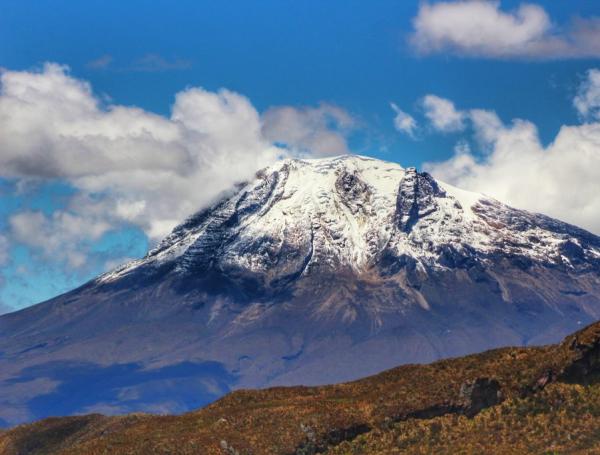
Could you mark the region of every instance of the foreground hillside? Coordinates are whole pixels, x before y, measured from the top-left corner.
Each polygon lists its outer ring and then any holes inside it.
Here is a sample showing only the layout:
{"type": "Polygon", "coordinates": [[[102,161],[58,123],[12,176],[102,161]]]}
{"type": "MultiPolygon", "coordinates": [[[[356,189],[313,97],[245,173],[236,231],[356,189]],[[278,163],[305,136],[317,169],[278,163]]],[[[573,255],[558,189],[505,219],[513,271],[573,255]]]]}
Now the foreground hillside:
{"type": "Polygon", "coordinates": [[[201,410],[178,416],[154,416],[141,414],[118,417],[95,415],[48,419],[32,424],[19,426],[0,435],[0,455],[25,454],[303,454],[322,453],[343,454],[438,453],[600,453],[600,381],[596,381],[600,368],[600,322],[568,337],[561,344],[535,348],[503,348],[465,357],[445,360],[426,365],[405,365],[356,382],[320,387],[296,387],[234,392],[201,410]]]}

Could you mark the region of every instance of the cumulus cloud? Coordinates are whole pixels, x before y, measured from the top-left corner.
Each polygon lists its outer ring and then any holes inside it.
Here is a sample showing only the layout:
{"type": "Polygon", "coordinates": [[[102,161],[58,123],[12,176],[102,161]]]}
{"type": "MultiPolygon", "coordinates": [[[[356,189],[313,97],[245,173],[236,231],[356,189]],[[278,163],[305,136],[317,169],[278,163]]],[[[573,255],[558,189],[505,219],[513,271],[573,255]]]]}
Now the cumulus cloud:
{"type": "Polygon", "coordinates": [[[66,180],[79,190],[78,199],[94,194],[85,204],[78,200],[71,204],[72,219],[65,213],[44,221],[37,215],[28,214],[29,220],[50,231],[52,226],[68,230],[67,221],[76,223],[92,209],[97,212],[93,219],[108,219],[111,224],[121,221],[139,226],[154,240],[161,238],[178,222],[208,203],[234,183],[249,178],[256,169],[269,164],[282,155],[283,150],[273,146],[261,134],[262,123],[259,114],[244,96],[224,89],[212,93],[201,88],[191,88],[177,94],[170,118],[159,116],[138,108],[115,105],[104,106],[93,93],[89,84],[71,77],[66,67],[47,63],[40,72],[4,71],[0,77],[0,167],[2,176],[23,180],[50,179],[66,180]]]}
{"type": "Polygon", "coordinates": [[[395,129],[406,134],[414,139],[417,126],[416,120],[409,114],[400,109],[395,103],[390,103],[390,105],[395,114],[394,120],[393,120],[395,129]]]}
{"type": "Polygon", "coordinates": [[[346,135],[355,125],[355,121],[344,109],[328,104],[322,104],[317,107],[305,107],[299,108],[287,106],[273,107],[264,112],[262,133],[267,140],[284,145],[295,152],[303,154],[309,153],[320,156],[334,156],[349,153],[346,135]]]}
{"type": "Polygon", "coordinates": [[[546,59],[600,57],[600,18],[574,18],[570,23],[559,26],[553,23],[547,12],[539,5],[524,2],[514,10],[503,12],[498,1],[461,0],[463,1],[445,1],[431,4],[426,2],[421,4],[417,15],[413,20],[414,30],[409,41],[417,51],[423,54],[450,52],[466,56],[497,58],[523,58],[546,59]]]}
{"type": "Polygon", "coordinates": [[[578,93],[573,102],[575,107],[580,115],[585,119],[593,119],[600,120],[600,70],[596,69],[591,69],[586,73],[586,77],[580,86],[578,93]]]}
{"type": "MultiPolygon", "coordinates": [[[[302,108],[282,106],[270,109],[262,117],[246,97],[225,89],[214,92],[198,87],[192,87],[177,93],[169,116],[157,115],[136,107],[107,104],[94,94],[90,84],[72,76],[66,66],[50,63],[35,71],[0,71],[0,177],[8,178],[25,191],[34,191],[39,182],[56,181],[68,183],[75,191],[60,209],[49,214],[38,211],[23,211],[11,215],[6,236],[0,236],[0,265],[8,260],[8,240],[28,246],[33,253],[52,264],[63,263],[68,272],[86,267],[91,256],[111,266],[113,258],[94,250],[94,245],[106,235],[127,226],[140,227],[152,243],[161,239],[188,216],[213,202],[237,183],[250,179],[257,170],[289,155],[328,155],[348,152],[345,134],[356,126],[352,117],[341,108],[327,104],[302,108]]],[[[96,66],[110,63],[110,59],[99,59],[96,66]]],[[[162,63],[155,59],[145,59],[148,64],[162,63]]]]}
{"type": "Polygon", "coordinates": [[[426,118],[430,121],[434,129],[443,132],[447,132],[460,131],[464,129],[464,114],[456,109],[454,104],[452,101],[433,95],[427,95],[422,99],[422,104],[426,118]]]}
{"type": "Polygon", "coordinates": [[[515,206],[547,214],[583,227],[596,233],[600,233],[600,137],[600,122],[596,121],[572,126],[562,126],[553,142],[546,146],[541,143],[536,126],[529,121],[517,119],[506,125],[492,111],[474,110],[468,113],[474,133],[484,153],[475,153],[466,148],[459,148],[451,159],[441,162],[429,163],[424,167],[439,179],[463,188],[485,193],[515,206]]]}

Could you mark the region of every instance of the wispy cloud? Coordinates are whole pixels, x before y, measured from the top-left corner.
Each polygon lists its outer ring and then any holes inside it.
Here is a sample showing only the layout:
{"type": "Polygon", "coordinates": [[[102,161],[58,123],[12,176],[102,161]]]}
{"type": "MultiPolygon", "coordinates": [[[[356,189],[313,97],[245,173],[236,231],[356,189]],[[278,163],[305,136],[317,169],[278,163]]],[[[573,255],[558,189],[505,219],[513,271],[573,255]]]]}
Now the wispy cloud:
{"type": "Polygon", "coordinates": [[[417,122],[412,116],[401,109],[394,103],[390,103],[390,106],[395,113],[395,116],[393,121],[395,129],[400,132],[407,134],[409,137],[414,138],[417,127],[417,122]]]}
{"type": "Polygon", "coordinates": [[[113,61],[113,57],[109,54],[105,54],[93,60],[89,61],[86,65],[87,68],[97,70],[105,69],[109,67],[113,61]]]}
{"type": "Polygon", "coordinates": [[[562,59],[600,57],[600,18],[574,18],[567,24],[556,25],[542,6],[525,2],[513,10],[507,11],[501,10],[499,1],[484,1],[462,0],[460,1],[445,1],[431,4],[426,2],[421,4],[417,15],[413,20],[414,30],[410,38],[410,42],[416,51],[422,54],[449,53],[472,57],[501,58],[562,59]]]}
{"type": "Polygon", "coordinates": [[[192,65],[191,60],[178,58],[168,59],[158,54],[153,53],[149,53],[136,60],[126,69],[131,71],[146,72],[159,72],[189,69],[192,65]]]}
{"type": "Polygon", "coordinates": [[[111,70],[117,72],[157,72],[176,71],[189,69],[192,65],[192,61],[188,59],[178,58],[167,58],[156,53],[148,53],[128,63],[124,63],[118,64],[115,60],[113,56],[109,54],[105,54],[88,62],[85,66],[89,69],[98,70],[111,70]]]}

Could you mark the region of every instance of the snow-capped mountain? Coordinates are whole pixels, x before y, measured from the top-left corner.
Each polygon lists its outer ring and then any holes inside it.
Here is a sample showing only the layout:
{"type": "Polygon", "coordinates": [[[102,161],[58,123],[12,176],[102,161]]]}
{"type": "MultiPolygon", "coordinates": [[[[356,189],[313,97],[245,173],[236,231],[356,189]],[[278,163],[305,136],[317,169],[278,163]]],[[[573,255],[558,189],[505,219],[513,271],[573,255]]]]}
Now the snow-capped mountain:
{"type": "Polygon", "coordinates": [[[540,215],[514,209],[483,195],[465,191],[435,180],[430,175],[394,164],[360,156],[343,156],[331,159],[285,160],[257,173],[255,180],[241,187],[238,192],[214,206],[195,215],[179,226],[143,259],[129,263],[99,278],[100,282],[109,283],[141,270],[151,273],[171,265],[175,272],[184,275],[212,269],[234,276],[237,272],[250,276],[262,287],[269,289],[281,287],[288,277],[308,276],[316,269],[337,272],[342,269],[361,275],[384,263],[393,268],[396,257],[413,262],[420,270],[449,268],[457,265],[456,260],[489,265],[500,256],[517,257],[529,264],[543,264],[570,270],[578,269],[580,265],[600,265],[600,244],[597,237],[577,228],[540,215]]]}
{"type": "Polygon", "coordinates": [[[12,423],[43,415],[59,401],[65,413],[86,411],[121,412],[135,410],[180,411],[219,395],[230,388],[279,384],[312,384],[353,379],[405,362],[419,362],[511,344],[534,344],[556,341],[581,325],[600,318],[600,238],[577,227],[537,214],[511,208],[491,198],[455,188],[414,169],[357,155],[314,160],[285,160],[257,173],[254,180],[239,186],[212,206],[189,218],[143,258],[120,267],[67,294],[28,309],[0,318],[0,418],[12,423]],[[78,397],[70,392],[83,384],[88,393],[78,397]]]}

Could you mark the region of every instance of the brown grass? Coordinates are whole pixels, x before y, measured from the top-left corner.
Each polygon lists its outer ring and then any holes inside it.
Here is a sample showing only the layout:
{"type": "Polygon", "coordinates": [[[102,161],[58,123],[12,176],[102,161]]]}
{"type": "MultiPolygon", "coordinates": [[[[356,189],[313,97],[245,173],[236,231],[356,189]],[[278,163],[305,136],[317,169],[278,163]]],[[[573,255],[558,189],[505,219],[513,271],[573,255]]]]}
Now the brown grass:
{"type": "Polygon", "coordinates": [[[323,387],[296,387],[234,392],[205,408],[179,416],[136,415],[121,417],[88,416],[50,419],[17,427],[0,435],[0,455],[26,454],[96,455],[103,454],[306,454],[324,452],[337,454],[448,453],[593,453],[600,439],[600,387],[595,382],[596,369],[600,368],[600,324],[595,324],[569,337],[562,344],[538,348],[505,348],[425,365],[402,366],[359,381],[323,387]],[[500,403],[483,410],[465,390],[478,379],[498,384],[500,403]]]}

